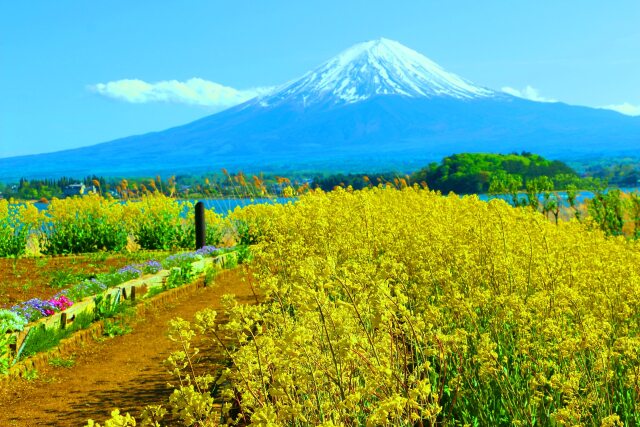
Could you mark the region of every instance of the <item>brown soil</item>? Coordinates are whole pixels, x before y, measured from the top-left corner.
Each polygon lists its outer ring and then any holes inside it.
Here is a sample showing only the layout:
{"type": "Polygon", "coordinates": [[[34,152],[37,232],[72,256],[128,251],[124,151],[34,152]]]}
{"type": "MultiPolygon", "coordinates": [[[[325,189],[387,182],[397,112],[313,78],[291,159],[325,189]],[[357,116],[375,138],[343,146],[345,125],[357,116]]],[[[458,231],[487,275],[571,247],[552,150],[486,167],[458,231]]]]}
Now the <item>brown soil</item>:
{"type": "MultiPolygon", "coordinates": [[[[94,342],[75,352],[73,368],[50,367],[38,373],[38,379],[30,381],[16,379],[9,383],[0,384],[0,426],[84,426],[89,418],[102,423],[114,408],[137,416],[145,405],[165,403],[171,392],[166,383],[173,380],[162,363],[178,347],[167,338],[167,322],[176,317],[192,320],[195,313],[207,307],[220,308],[220,297],[225,294],[236,294],[238,302],[253,303],[255,299],[248,277],[240,268],[219,273],[214,285],[199,289],[189,297],[153,312],[147,312],[144,319],[135,324],[133,333],[100,342],[94,342]]],[[[212,360],[206,360],[211,367],[212,360]]]]}
{"type": "Polygon", "coordinates": [[[43,299],[51,298],[62,289],[80,282],[85,278],[100,273],[108,273],[133,263],[156,259],[160,256],[164,258],[169,253],[147,252],[140,252],[131,254],[108,254],[100,253],[84,255],[14,259],[0,258],[0,308],[6,308],[18,303],[35,297],[43,299]]]}

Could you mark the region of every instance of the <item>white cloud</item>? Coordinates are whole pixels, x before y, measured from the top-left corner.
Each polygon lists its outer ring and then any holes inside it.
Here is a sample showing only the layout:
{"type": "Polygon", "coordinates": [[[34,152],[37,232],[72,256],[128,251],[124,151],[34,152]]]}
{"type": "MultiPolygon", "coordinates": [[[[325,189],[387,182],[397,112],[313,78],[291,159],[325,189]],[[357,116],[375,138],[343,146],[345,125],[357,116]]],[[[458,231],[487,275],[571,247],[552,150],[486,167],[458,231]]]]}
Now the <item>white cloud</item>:
{"type": "Polygon", "coordinates": [[[224,108],[233,106],[244,102],[252,98],[269,92],[272,88],[255,88],[244,90],[239,90],[216,83],[198,78],[192,78],[184,82],[174,80],[151,83],[136,79],[126,79],[92,85],[89,89],[104,96],[132,103],[165,102],[224,108]]]}
{"type": "MultiPolygon", "coordinates": [[[[502,87],[502,92],[521,98],[539,102],[558,102],[557,100],[541,96],[538,90],[528,84],[524,89],[520,90],[510,87],[502,87]]],[[[603,106],[591,107],[596,108],[613,110],[626,115],[633,116],[640,116],[640,105],[635,105],[625,102],[626,103],[603,106]]]]}
{"type": "Polygon", "coordinates": [[[517,97],[533,101],[540,102],[557,102],[557,100],[541,96],[538,90],[528,84],[524,89],[520,90],[510,87],[503,87],[501,90],[506,93],[517,97]]]}
{"type": "Polygon", "coordinates": [[[626,103],[615,105],[611,105],[599,107],[599,108],[613,110],[626,115],[633,116],[640,116],[640,105],[633,105],[629,103],[625,102],[626,103]]]}

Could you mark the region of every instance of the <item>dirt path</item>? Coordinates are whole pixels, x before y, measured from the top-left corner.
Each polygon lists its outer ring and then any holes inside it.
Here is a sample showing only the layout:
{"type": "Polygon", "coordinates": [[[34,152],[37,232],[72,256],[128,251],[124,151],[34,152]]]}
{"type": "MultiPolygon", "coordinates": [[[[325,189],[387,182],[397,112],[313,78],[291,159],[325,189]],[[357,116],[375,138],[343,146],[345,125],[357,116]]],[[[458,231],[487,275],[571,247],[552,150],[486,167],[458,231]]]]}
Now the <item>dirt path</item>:
{"type": "Polygon", "coordinates": [[[176,347],[167,337],[167,322],[177,316],[191,321],[196,312],[207,307],[219,308],[221,295],[230,293],[235,294],[239,302],[251,303],[255,300],[251,289],[240,268],[219,273],[214,286],[200,289],[188,298],[175,302],[156,311],[145,313],[145,319],[134,325],[133,333],[100,342],[95,342],[76,352],[72,368],[50,367],[39,373],[39,378],[31,381],[16,380],[9,384],[0,384],[0,426],[83,426],[89,418],[102,422],[114,408],[137,415],[145,405],[164,403],[171,392],[166,383],[172,379],[163,366],[163,362],[176,347]]]}

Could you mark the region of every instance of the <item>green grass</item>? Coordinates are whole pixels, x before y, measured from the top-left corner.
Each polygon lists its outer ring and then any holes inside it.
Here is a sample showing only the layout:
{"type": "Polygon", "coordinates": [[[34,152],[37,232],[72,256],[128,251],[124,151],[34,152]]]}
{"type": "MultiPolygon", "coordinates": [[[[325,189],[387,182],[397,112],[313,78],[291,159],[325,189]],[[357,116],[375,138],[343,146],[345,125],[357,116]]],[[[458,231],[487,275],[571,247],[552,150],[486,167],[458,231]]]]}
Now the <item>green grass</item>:
{"type": "Polygon", "coordinates": [[[42,268],[46,266],[49,263],[50,259],[51,258],[44,257],[42,258],[37,259],[35,263],[37,268],[42,268]]]}
{"type": "Polygon", "coordinates": [[[209,266],[206,270],[204,276],[204,285],[206,286],[210,286],[214,284],[216,276],[217,276],[218,272],[219,272],[215,266],[209,266]]]}
{"type": "Polygon", "coordinates": [[[153,297],[159,294],[164,292],[165,290],[162,286],[158,286],[150,289],[144,296],[145,299],[148,299],[153,297]]]}
{"type": "Polygon", "coordinates": [[[99,297],[96,300],[95,317],[104,321],[103,335],[110,337],[121,336],[129,333],[133,330],[129,323],[134,316],[133,306],[130,302],[124,301],[117,303],[114,298],[107,298],[103,299],[99,297]]]}
{"type": "Polygon", "coordinates": [[[75,361],[73,357],[65,358],[59,357],[55,357],[49,360],[49,365],[59,368],[67,368],[67,369],[72,367],[75,365],[75,361]]]}
{"type": "Polygon", "coordinates": [[[83,273],[75,273],[68,269],[63,269],[61,270],[53,271],[50,276],[49,283],[49,287],[56,289],[61,289],[70,285],[76,284],[81,282],[91,276],[83,273]]]}
{"type": "Polygon", "coordinates": [[[131,326],[124,317],[117,317],[119,318],[105,320],[104,325],[103,335],[111,338],[128,334],[133,330],[131,326]]]}
{"type": "Polygon", "coordinates": [[[87,329],[94,321],[96,317],[93,311],[86,310],[76,315],[73,323],[68,328],[62,329],[56,327],[52,328],[47,328],[43,325],[32,328],[28,334],[20,358],[23,359],[40,352],[48,350],[59,345],[60,341],[70,336],[75,332],[83,329],[87,329]]]}
{"type": "Polygon", "coordinates": [[[67,337],[72,333],[67,329],[51,328],[47,328],[43,325],[31,329],[28,334],[27,339],[20,357],[25,358],[40,352],[48,350],[57,346],[61,340],[67,337]]]}
{"type": "Polygon", "coordinates": [[[28,369],[24,372],[23,377],[25,380],[29,381],[33,381],[39,378],[39,374],[36,368],[33,369],[28,369]]]}
{"type": "Polygon", "coordinates": [[[86,329],[93,323],[95,319],[95,315],[93,311],[85,310],[76,315],[72,325],[71,324],[70,330],[74,332],[79,330],[86,329]]]}

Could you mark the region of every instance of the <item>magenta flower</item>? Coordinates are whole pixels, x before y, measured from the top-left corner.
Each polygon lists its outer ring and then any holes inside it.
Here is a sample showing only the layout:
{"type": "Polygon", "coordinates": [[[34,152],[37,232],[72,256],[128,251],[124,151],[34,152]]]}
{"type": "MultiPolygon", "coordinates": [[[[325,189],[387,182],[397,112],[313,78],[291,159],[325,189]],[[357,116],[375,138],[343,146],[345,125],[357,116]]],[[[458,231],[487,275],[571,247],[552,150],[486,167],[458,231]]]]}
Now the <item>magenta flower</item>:
{"type": "Polygon", "coordinates": [[[48,301],[57,311],[62,311],[73,305],[73,303],[67,296],[63,295],[59,295],[48,301]]]}

